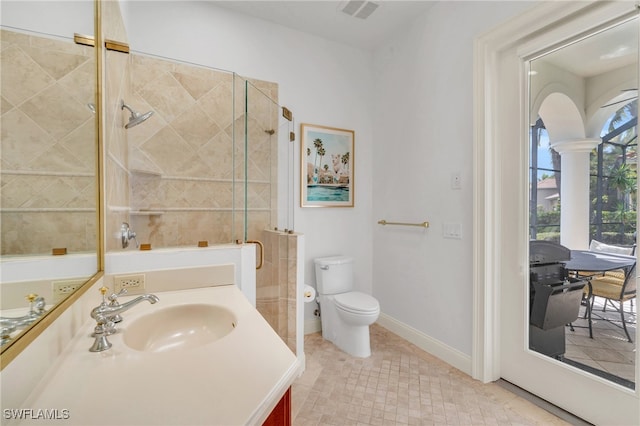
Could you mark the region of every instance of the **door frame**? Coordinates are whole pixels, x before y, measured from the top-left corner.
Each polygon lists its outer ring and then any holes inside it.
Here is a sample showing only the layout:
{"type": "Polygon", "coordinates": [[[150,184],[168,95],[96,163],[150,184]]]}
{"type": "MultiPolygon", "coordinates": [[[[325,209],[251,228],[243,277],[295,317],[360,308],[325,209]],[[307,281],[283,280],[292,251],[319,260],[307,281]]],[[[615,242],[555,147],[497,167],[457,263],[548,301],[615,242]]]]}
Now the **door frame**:
{"type": "MultiPolygon", "coordinates": [[[[532,9],[474,40],[474,138],[473,159],[474,167],[473,206],[473,310],[472,376],[486,383],[501,378],[505,374],[501,358],[504,349],[501,340],[502,325],[500,320],[502,277],[518,275],[524,288],[525,274],[528,268],[528,241],[527,236],[528,192],[522,190],[528,181],[528,171],[521,168],[505,169],[504,148],[517,134],[517,140],[525,140],[526,83],[522,57],[534,51],[554,46],[560,40],[567,40],[580,34],[587,28],[593,28],[614,17],[634,13],[635,4],[627,1],[609,2],[543,2],[532,9]],[[503,247],[504,236],[517,231],[522,235],[517,247],[503,247]],[[514,186],[519,184],[520,194],[517,200],[504,198],[514,186]],[[517,71],[518,75],[500,75],[505,66],[517,71]],[[505,266],[504,259],[515,260],[516,265],[505,266]]],[[[601,409],[605,418],[586,419],[598,423],[616,421],[613,417],[618,416],[620,422],[640,419],[640,409],[638,385],[635,392],[623,391],[613,384],[609,385],[618,392],[606,392],[611,394],[623,392],[623,400],[636,402],[637,409],[634,413],[627,410],[623,401],[614,401],[610,409],[601,409]],[[615,414],[613,407],[620,408],[615,414]]],[[[554,395],[561,390],[548,392],[549,385],[534,386],[526,389],[573,413],[580,413],[586,401],[576,398],[572,401],[555,401],[554,395]]],[[[566,378],[589,382],[594,377],[566,369],[566,378]]],[[[520,157],[510,160],[525,162],[528,139],[520,149],[520,157]]],[[[640,367],[636,361],[636,384],[640,367]]],[[[540,358],[541,363],[550,361],[540,358]]]]}

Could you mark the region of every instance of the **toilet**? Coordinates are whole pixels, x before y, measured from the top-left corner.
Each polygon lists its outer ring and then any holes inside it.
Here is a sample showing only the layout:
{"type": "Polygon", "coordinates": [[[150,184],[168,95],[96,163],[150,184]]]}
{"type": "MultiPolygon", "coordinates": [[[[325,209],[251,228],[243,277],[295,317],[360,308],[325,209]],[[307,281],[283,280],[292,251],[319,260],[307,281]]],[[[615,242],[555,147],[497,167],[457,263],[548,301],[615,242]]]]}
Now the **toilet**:
{"type": "Polygon", "coordinates": [[[334,256],[314,259],[315,267],[316,281],[321,314],[322,336],[352,356],[365,358],[371,356],[369,326],[376,321],[380,313],[380,308],[378,300],[371,296],[361,292],[353,291],[353,258],[340,256],[334,256]]]}

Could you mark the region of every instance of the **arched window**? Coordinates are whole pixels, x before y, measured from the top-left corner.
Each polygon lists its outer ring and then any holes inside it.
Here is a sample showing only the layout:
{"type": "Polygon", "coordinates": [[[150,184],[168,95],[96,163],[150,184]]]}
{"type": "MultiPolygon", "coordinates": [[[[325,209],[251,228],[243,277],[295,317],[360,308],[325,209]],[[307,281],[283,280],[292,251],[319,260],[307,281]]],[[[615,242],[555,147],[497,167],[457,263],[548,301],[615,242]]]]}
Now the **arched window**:
{"type": "Polygon", "coordinates": [[[618,109],[606,122],[601,133],[602,143],[591,153],[590,168],[590,197],[591,201],[590,238],[613,244],[635,244],[637,198],[636,194],[637,180],[637,99],[618,109]]]}
{"type": "MultiPolygon", "coordinates": [[[[637,99],[618,109],[606,122],[601,133],[602,142],[592,152],[590,158],[590,240],[595,239],[606,243],[629,245],[635,243],[637,199],[636,193],[637,183],[637,99]]],[[[543,121],[539,118],[531,128],[530,139],[530,238],[560,242],[561,178],[560,155],[549,146],[549,139],[543,121]]]]}
{"type": "Polygon", "coordinates": [[[550,147],[548,134],[540,117],[531,128],[530,135],[530,204],[530,239],[536,239],[560,241],[560,186],[561,174],[560,155],[550,147]]]}

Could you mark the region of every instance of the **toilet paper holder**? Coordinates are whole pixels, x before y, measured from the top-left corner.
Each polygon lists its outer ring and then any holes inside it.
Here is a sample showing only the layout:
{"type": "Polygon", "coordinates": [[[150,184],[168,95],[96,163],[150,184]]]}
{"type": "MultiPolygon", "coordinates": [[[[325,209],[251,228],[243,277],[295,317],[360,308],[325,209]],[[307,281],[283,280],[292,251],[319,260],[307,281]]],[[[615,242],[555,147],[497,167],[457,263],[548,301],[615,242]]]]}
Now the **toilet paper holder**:
{"type": "Polygon", "coordinates": [[[316,294],[316,292],[314,288],[309,285],[305,285],[303,291],[303,299],[304,303],[309,303],[315,300],[316,294]]]}

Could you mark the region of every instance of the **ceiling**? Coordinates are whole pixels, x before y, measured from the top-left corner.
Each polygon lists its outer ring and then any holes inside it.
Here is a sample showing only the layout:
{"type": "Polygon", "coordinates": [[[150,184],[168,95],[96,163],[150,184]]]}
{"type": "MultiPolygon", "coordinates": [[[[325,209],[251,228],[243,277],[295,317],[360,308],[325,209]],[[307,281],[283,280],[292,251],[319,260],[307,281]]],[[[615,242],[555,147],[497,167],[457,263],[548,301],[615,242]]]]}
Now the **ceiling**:
{"type": "Polygon", "coordinates": [[[550,62],[558,67],[569,71],[576,75],[586,78],[595,76],[636,63],[638,59],[638,21],[634,19],[557,50],[541,58],[542,61],[550,62]]]}
{"type": "Polygon", "coordinates": [[[212,1],[216,6],[247,15],[262,19],[323,38],[369,51],[374,49],[387,39],[391,37],[411,21],[434,5],[434,1],[422,1],[384,0],[364,1],[360,3],[375,3],[379,6],[365,19],[358,18],[347,14],[342,11],[349,3],[357,9],[358,3],[345,0],[341,1],[316,1],[308,0],[286,1],[239,1],[212,1]]]}
{"type": "MultiPolygon", "coordinates": [[[[315,35],[319,37],[366,50],[373,50],[386,40],[390,38],[418,16],[428,11],[437,2],[433,0],[380,0],[353,2],[349,0],[334,1],[330,0],[283,0],[279,1],[261,0],[247,1],[211,0],[215,5],[228,10],[266,20],[290,28],[315,35]],[[348,15],[341,10],[350,5],[358,6],[357,3],[375,3],[379,5],[368,18],[362,19],[348,15]]],[[[582,77],[591,77],[636,62],[638,47],[637,25],[627,23],[566,47],[544,57],[543,59],[582,77]]]]}

